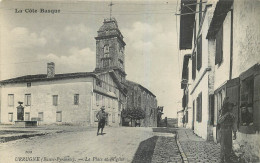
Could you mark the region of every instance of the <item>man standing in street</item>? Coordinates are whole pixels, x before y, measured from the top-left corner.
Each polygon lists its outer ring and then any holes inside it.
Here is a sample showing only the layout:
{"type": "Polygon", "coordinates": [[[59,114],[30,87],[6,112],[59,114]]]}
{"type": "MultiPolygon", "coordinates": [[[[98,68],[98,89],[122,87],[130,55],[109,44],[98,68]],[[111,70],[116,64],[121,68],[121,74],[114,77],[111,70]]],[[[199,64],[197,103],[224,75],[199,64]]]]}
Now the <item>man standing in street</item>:
{"type": "Polygon", "coordinates": [[[103,129],[105,125],[106,121],[106,117],[107,113],[105,111],[105,107],[103,106],[99,109],[101,109],[96,115],[97,120],[98,118],[98,126],[97,135],[98,137],[99,133],[100,127],[101,129],[101,135],[103,135],[103,129]]]}
{"type": "Polygon", "coordinates": [[[237,129],[235,120],[235,116],[232,112],[232,111],[234,104],[230,103],[228,97],[226,97],[223,102],[223,105],[221,110],[220,117],[218,122],[220,126],[220,136],[221,154],[221,162],[231,163],[232,162],[231,157],[232,147],[232,130],[234,134],[234,136],[233,138],[236,139],[236,133],[237,129]]]}

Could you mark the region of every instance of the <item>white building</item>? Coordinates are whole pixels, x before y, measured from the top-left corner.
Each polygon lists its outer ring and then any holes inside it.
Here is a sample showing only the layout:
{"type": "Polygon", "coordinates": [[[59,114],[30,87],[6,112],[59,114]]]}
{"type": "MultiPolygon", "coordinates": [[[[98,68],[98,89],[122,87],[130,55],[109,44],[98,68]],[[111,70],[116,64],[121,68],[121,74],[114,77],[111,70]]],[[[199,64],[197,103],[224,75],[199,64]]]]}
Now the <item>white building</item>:
{"type": "Polygon", "coordinates": [[[192,71],[193,80],[188,80],[191,82],[189,98],[193,100],[193,106],[196,116],[192,119],[195,121],[194,128],[194,132],[198,135],[206,139],[212,139],[217,142],[219,135],[217,125],[219,114],[224,98],[228,97],[235,106],[232,111],[236,116],[236,121],[238,130],[237,134],[237,138],[233,143],[235,152],[243,159],[249,162],[259,162],[260,146],[259,140],[260,120],[260,89],[260,65],[259,67],[260,58],[259,49],[260,51],[259,41],[260,33],[259,29],[260,25],[259,11],[260,2],[256,0],[249,1],[243,0],[211,0],[207,1],[195,0],[182,0],[180,36],[180,50],[188,49],[192,49],[192,71]]]}
{"type": "Polygon", "coordinates": [[[208,27],[208,21],[207,17],[209,5],[203,3],[199,3],[196,5],[196,0],[183,0],[181,4],[184,4],[181,6],[180,27],[180,50],[191,49],[191,66],[189,70],[191,75],[191,79],[186,82],[186,86],[188,89],[188,94],[186,90],[187,96],[189,93],[188,101],[187,105],[190,106],[190,110],[191,116],[188,112],[184,112],[184,115],[188,113],[187,117],[190,117],[191,119],[187,121],[189,127],[193,129],[195,133],[205,139],[211,139],[212,135],[208,130],[211,130],[212,126],[209,122],[210,115],[209,102],[210,96],[214,95],[213,94],[213,73],[212,68],[213,62],[210,56],[214,54],[208,53],[208,41],[206,38],[208,27]],[[193,14],[190,14],[192,9],[193,10],[193,14]],[[194,14],[196,11],[199,14],[194,14]]]}
{"type": "Polygon", "coordinates": [[[114,126],[118,126],[120,122],[121,112],[119,108],[119,88],[118,82],[113,71],[102,73],[95,73],[91,72],[81,73],[57,74],[54,73],[54,63],[48,63],[48,74],[30,75],[1,81],[2,95],[1,102],[1,123],[8,124],[12,124],[16,121],[29,121],[33,119],[39,119],[41,124],[49,124],[53,123],[62,124],[68,124],[97,125],[96,113],[99,111],[101,106],[105,106],[107,112],[109,113],[107,119],[109,125],[114,126]],[[18,110],[17,108],[19,101],[23,102],[24,110],[18,110]]]}

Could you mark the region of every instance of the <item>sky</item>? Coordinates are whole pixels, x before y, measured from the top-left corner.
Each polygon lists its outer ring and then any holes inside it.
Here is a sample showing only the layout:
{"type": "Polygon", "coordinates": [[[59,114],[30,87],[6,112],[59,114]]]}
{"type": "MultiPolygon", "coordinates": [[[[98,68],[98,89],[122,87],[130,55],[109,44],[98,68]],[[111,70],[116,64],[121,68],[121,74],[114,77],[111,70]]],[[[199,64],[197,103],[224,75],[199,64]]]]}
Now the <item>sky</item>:
{"type": "MultiPolygon", "coordinates": [[[[90,72],[95,69],[96,53],[96,46],[95,37],[105,18],[109,18],[110,14],[109,1],[75,1],[71,0],[57,1],[8,1],[2,0],[0,3],[0,26],[1,30],[0,37],[0,80],[26,75],[39,74],[45,74],[47,70],[47,62],[55,62],[55,73],[86,72],[90,72]],[[60,10],[60,13],[39,13],[39,9],[56,10],[60,10]],[[26,13],[24,9],[29,9],[30,13],[26,13]],[[22,10],[22,14],[17,12],[22,10]]],[[[164,117],[176,117],[177,110],[181,108],[182,91],[180,88],[182,65],[182,56],[178,50],[179,18],[175,14],[177,10],[180,0],[161,0],[153,1],[113,1],[112,12],[112,17],[116,18],[120,30],[123,35],[126,44],[125,51],[125,70],[127,75],[126,79],[139,83],[148,89],[156,95],[159,106],[164,106],[164,117]]]]}

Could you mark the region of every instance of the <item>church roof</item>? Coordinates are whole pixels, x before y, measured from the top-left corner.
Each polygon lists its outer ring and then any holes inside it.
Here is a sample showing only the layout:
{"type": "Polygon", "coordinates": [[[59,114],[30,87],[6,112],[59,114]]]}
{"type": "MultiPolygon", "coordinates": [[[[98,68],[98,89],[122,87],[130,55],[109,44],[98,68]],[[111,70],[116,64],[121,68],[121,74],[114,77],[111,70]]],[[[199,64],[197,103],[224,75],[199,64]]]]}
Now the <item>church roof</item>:
{"type": "Polygon", "coordinates": [[[125,86],[126,85],[130,85],[128,84],[133,85],[135,85],[139,87],[143,90],[144,90],[153,96],[156,97],[152,92],[140,84],[137,83],[132,81],[126,80],[125,86]]]}
{"type": "Polygon", "coordinates": [[[50,78],[47,78],[47,74],[43,74],[31,75],[22,76],[5,80],[1,81],[0,80],[0,84],[17,83],[29,82],[44,81],[58,80],[63,79],[71,79],[85,77],[96,77],[96,74],[92,72],[78,72],[76,73],[69,73],[59,74],[55,74],[55,76],[50,78]]]}
{"type": "Polygon", "coordinates": [[[99,32],[109,30],[118,29],[118,27],[117,22],[115,18],[110,18],[112,19],[105,19],[103,24],[98,31],[99,32]]]}
{"type": "Polygon", "coordinates": [[[107,18],[106,20],[105,18],[103,24],[97,32],[98,34],[98,36],[94,38],[98,40],[99,39],[114,37],[120,38],[119,39],[122,43],[123,44],[125,45],[125,42],[123,40],[123,36],[120,31],[118,27],[118,26],[117,22],[115,18],[107,18]]]}

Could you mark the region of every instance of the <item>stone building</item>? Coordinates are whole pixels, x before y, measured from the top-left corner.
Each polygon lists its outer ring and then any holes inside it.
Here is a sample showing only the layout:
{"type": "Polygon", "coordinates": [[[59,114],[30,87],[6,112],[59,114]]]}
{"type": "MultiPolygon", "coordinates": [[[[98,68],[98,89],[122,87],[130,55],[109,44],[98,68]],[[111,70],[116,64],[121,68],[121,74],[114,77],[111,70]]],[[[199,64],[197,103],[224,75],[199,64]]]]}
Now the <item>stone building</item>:
{"type": "MultiPolygon", "coordinates": [[[[247,162],[259,162],[260,142],[259,144],[260,116],[259,104],[260,98],[259,90],[260,88],[260,67],[259,40],[260,34],[259,29],[260,23],[259,12],[260,2],[256,0],[249,1],[243,0],[223,0],[202,2],[201,0],[182,0],[181,25],[186,26],[182,28],[180,32],[181,36],[180,50],[191,49],[192,74],[197,76],[189,82],[191,83],[190,89],[195,91],[197,90],[202,92],[202,100],[200,101],[194,101],[194,110],[196,116],[201,112],[202,120],[204,123],[203,131],[196,130],[196,124],[195,122],[194,132],[206,139],[210,139],[216,141],[219,139],[219,132],[216,126],[219,118],[219,111],[222,106],[224,97],[228,97],[235,105],[232,112],[236,115],[237,133],[237,139],[233,141],[233,148],[237,155],[247,162]],[[198,65],[205,65],[207,69],[202,73],[197,69],[198,65]],[[193,10],[198,14],[190,14],[189,6],[193,6],[193,10]],[[203,83],[205,76],[207,76],[207,82],[204,82],[204,87],[200,87],[198,83],[203,83]],[[203,89],[208,89],[208,94],[203,97],[203,89]],[[205,75],[202,78],[200,74],[205,75]]],[[[193,97],[193,91],[191,91],[189,99],[193,97]]],[[[198,116],[194,118],[193,121],[197,121],[198,116]]]]}
{"type": "MultiPolygon", "coordinates": [[[[95,72],[113,70],[115,73],[124,93],[127,94],[127,101],[121,103],[125,104],[125,108],[122,104],[122,108],[120,105],[120,109],[133,108],[140,108],[144,110],[146,114],[145,119],[140,122],[141,126],[157,126],[157,118],[156,113],[157,103],[156,96],[146,88],[139,84],[128,80],[126,80],[125,63],[125,52],[124,54],[126,44],[123,39],[123,36],[120,31],[117,23],[116,19],[113,18],[109,19],[105,19],[102,25],[98,31],[98,36],[94,39],[96,39],[96,67],[95,72]]],[[[120,97],[124,97],[124,95],[120,93],[120,97]]]]}
{"type": "MultiPolygon", "coordinates": [[[[126,107],[130,109],[136,108],[144,110],[145,114],[145,118],[144,119],[140,121],[140,126],[145,127],[156,127],[157,125],[157,103],[156,96],[151,92],[147,89],[141,85],[137,83],[127,80],[125,84],[128,91],[127,98],[127,105],[126,107]]],[[[135,124],[132,125],[135,126],[135,124]]]]}
{"type": "MultiPolygon", "coordinates": [[[[107,120],[107,125],[112,126],[117,126],[122,125],[121,111],[126,108],[127,104],[128,89],[126,80],[125,65],[125,56],[124,52],[125,44],[123,37],[118,27],[117,22],[114,18],[104,20],[103,24],[97,32],[96,43],[96,69],[92,72],[87,72],[55,74],[55,64],[51,62],[47,64],[47,74],[29,75],[14,78],[1,81],[1,94],[0,98],[1,104],[0,109],[1,123],[12,124],[16,121],[28,121],[38,119],[40,124],[49,124],[53,123],[62,124],[78,124],[92,126],[96,126],[98,122],[95,116],[101,106],[105,107],[108,113],[107,120]],[[24,109],[16,109],[19,101],[23,102],[24,109]]],[[[151,108],[157,108],[157,103],[155,97],[148,89],[142,87],[142,90],[145,90],[145,95],[149,93],[149,98],[141,104],[147,109],[147,117],[142,124],[142,126],[155,126],[156,116],[151,116],[148,112],[151,112],[151,108]]]]}

